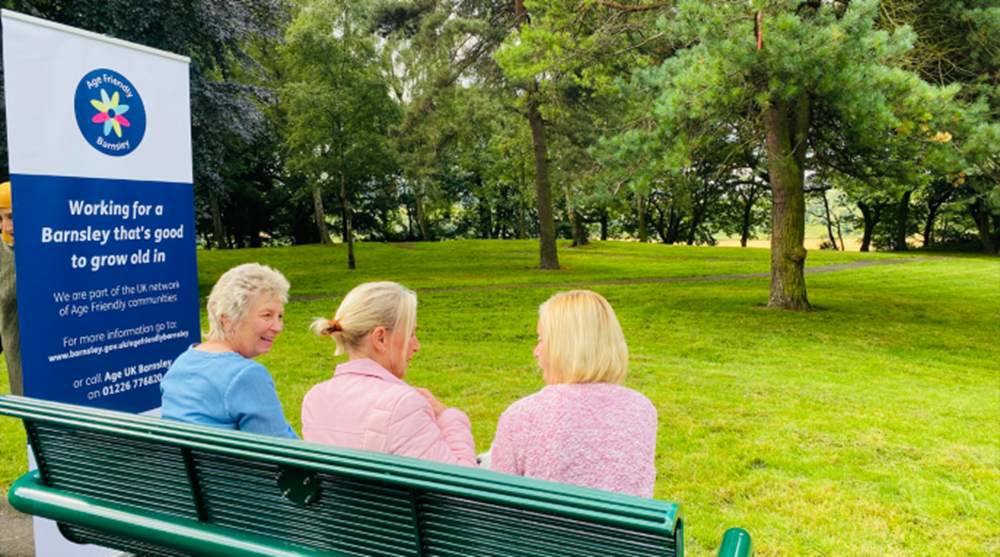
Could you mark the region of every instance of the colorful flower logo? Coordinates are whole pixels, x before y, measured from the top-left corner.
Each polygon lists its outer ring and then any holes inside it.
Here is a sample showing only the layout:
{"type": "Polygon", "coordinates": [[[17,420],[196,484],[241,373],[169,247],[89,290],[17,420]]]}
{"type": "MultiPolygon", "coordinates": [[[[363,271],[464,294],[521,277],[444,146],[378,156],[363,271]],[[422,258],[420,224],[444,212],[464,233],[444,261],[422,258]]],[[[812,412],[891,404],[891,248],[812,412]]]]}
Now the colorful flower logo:
{"type": "Polygon", "coordinates": [[[129,105],[125,104],[120,104],[119,92],[114,92],[109,99],[106,89],[100,89],[101,100],[92,99],[90,102],[99,112],[93,116],[92,121],[97,124],[103,123],[103,133],[106,137],[113,129],[118,138],[122,138],[122,127],[128,127],[132,124],[122,115],[129,111],[129,105]]]}
{"type": "Polygon", "coordinates": [[[127,155],[137,148],[144,137],[146,125],[146,115],[144,105],[139,93],[130,81],[117,71],[105,68],[100,68],[88,72],[78,83],[74,100],[75,112],[77,123],[84,140],[102,154],[118,157],[127,155]]]}

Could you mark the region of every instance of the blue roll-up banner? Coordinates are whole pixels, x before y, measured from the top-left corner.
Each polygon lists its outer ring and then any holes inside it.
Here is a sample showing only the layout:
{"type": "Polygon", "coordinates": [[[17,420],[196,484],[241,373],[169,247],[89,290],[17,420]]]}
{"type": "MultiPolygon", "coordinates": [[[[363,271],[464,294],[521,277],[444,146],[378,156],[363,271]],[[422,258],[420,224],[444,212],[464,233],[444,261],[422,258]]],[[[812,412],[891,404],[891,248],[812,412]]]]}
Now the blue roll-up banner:
{"type": "MultiPolygon", "coordinates": [[[[16,282],[25,395],[32,397],[132,412],[144,412],[160,407],[159,380],[174,359],[191,344],[200,341],[194,230],[188,58],[3,10],[3,57],[9,158],[15,226],[16,282]]],[[[62,555],[64,550],[47,551],[36,527],[38,555],[62,555]]],[[[66,555],[84,555],[79,545],[66,555]]]]}

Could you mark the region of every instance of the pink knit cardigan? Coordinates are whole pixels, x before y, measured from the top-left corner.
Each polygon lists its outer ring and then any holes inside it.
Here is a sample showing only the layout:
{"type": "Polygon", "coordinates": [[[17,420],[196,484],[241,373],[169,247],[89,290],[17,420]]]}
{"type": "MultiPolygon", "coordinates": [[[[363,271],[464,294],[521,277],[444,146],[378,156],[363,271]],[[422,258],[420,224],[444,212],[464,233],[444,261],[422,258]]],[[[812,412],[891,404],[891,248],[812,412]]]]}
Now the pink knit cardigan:
{"type": "Polygon", "coordinates": [[[436,417],[429,402],[413,388],[371,359],[358,359],[338,365],[333,378],[315,386],[307,393],[302,406],[303,439],[308,441],[412,457],[457,465],[476,466],[475,448],[468,417],[458,409],[449,408],[436,417]]]}
{"type": "Polygon", "coordinates": [[[501,415],[491,451],[491,468],[497,471],[652,498],[656,474],[654,463],[658,414],[651,402],[642,394],[616,384],[551,384],[538,392],[516,402],[501,415]]]}

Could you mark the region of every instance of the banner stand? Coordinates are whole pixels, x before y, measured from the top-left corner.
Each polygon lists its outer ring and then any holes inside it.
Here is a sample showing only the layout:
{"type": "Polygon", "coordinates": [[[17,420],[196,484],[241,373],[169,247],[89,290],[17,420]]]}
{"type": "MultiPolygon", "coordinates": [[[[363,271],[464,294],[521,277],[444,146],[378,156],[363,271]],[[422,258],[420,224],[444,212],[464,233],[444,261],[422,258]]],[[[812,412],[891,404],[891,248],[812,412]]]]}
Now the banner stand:
{"type": "MultiPolygon", "coordinates": [[[[199,304],[196,265],[188,58],[3,9],[3,63],[12,205],[17,215],[15,233],[16,290],[25,396],[121,411],[159,414],[161,378],[175,358],[192,344],[200,342],[199,304]]],[[[65,540],[51,521],[36,518],[34,528],[36,557],[102,557],[119,555],[120,551],[94,546],[82,546],[65,540]]]]}

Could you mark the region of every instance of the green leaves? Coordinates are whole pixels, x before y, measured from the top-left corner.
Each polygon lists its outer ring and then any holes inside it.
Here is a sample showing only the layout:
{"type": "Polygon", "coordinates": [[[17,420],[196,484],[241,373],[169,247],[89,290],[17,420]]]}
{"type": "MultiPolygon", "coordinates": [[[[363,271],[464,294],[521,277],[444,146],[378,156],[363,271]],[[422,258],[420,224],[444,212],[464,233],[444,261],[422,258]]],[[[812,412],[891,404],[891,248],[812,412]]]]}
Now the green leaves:
{"type": "Polygon", "coordinates": [[[363,186],[392,171],[392,157],[388,149],[388,132],[400,117],[399,107],[389,97],[387,85],[380,72],[371,38],[364,32],[366,25],[363,15],[353,11],[351,5],[333,0],[318,0],[305,6],[288,29],[282,53],[284,58],[283,71],[288,78],[281,90],[282,117],[287,125],[286,144],[289,151],[288,163],[292,168],[305,173],[315,182],[325,182],[341,176],[351,184],[351,191],[358,192],[363,186]]]}

